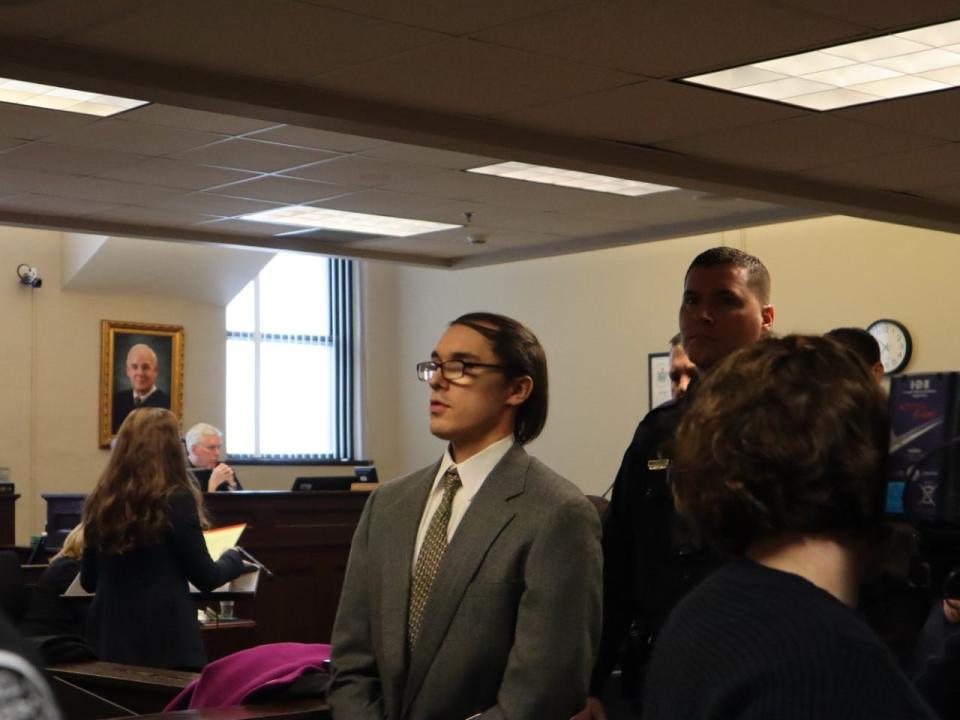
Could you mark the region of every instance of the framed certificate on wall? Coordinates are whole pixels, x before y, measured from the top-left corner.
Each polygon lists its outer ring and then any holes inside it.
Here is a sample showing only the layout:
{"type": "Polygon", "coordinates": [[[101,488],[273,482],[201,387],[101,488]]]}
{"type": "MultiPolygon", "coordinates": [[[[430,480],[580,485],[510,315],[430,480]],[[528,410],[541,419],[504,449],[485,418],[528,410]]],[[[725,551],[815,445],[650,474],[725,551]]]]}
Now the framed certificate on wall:
{"type": "Polygon", "coordinates": [[[648,396],[650,409],[655,407],[672,398],[669,373],[670,363],[670,352],[661,352],[648,354],[648,396]]]}

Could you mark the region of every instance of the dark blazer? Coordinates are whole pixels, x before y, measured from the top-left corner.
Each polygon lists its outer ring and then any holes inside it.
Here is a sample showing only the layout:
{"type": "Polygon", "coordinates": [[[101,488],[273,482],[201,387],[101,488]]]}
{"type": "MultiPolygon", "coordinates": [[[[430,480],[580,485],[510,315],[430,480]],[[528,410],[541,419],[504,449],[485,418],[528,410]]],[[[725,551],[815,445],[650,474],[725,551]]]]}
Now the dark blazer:
{"type": "MultiPolygon", "coordinates": [[[[112,434],[116,434],[124,419],[135,407],[132,388],[114,394],[112,408],[112,434]]],[[[147,397],[141,407],[158,407],[170,409],[171,405],[169,395],[158,387],[157,390],[147,397]]]]}
{"type": "Polygon", "coordinates": [[[44,571],[33,590],[27,611],[19,626],[21,633],[31,637],[72,635],[81,637],[84,633],[84,621],[87,609],[87,602],[61,597],[76,577],[80,570],[80,561],[66,556],[62,556],[52,561],[44,571]]]}
{"type": "Polygon", "coordinates": [[[188,590],[187,580],[206,593],[241,574],[242,562],[236,551],[227,551],[216,563],[211,559],[205,545],[193,496],[181,488],[170,496],[170,529],[159,543],[140,546],[122,555],[103,553],[89,547],[84,550],[80,583],[89,592],[96,591],[87,620],[87,640],[102,660],[127,664],[182,669],[200,669],[205,663],[205,654],[197,618],[197,607],[188,590]]]}
{"type": "Polygon", "coordinates": [[[567,720],[583,707],[600,628],[601,563],[599,518],[595,509],[574,486],[515,445],[488,476],[463,517],[443,557],[425,612],[423,628],[409,659],[406,650],[406,626],[415,539],[421,515],[438,468],[437,464],[380,487],[369,498],[354,537],[332,639],[333,676],[327,693],[335,720],[459,720],[482,712],[482,718],[520,720],[567,720]]]}

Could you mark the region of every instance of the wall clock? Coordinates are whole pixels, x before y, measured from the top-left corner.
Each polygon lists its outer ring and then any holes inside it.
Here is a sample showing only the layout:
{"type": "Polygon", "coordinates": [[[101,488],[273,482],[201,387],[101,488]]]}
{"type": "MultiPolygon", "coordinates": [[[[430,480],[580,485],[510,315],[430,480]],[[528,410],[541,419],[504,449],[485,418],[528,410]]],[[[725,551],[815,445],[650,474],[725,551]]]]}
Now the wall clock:
{"type": "Polygon", "coordinates": [[[901,371],[909,362],[912,352],[912,339],[906,327],[898,321],[890,319],[879,319],[869,325],[868,330],[879,343],[881,352],[881,360],[885,374],[890,375],[901,371]]]}

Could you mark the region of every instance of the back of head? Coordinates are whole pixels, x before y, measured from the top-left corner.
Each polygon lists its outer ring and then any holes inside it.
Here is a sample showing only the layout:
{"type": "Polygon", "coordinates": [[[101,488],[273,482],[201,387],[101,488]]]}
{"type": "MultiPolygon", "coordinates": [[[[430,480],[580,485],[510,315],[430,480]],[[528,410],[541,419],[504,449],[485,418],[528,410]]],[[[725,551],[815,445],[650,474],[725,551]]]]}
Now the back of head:
{"type": "Polygon", "coordinates": [[[61,557],[67,557],[76,560],[80,560],[82,556],[84,545],[84,527],[81,522],[71,530],[66,537],[60,550],[51,560],[51,562],[61,557]]]}
{"type": "Polygon", "coordinates": [[[845,346],[858,355],[868,368],[873,366],[881,361],[881,353],[879,343],[867,330],[855,327],[843,327],[830,330],[825,336],[845,346]]]}
{"type": "Polygon", "coordinates": [[[672,480],[678,507],[716,544],[739,553],[757,541],[788,534],[863,537],[879,530],[885,491],[882,470],[889,438],[885,398],[861,361],[850,351],[822,337],[789,336],[764,339],[727,357],[705,378],[680,424],[672,480]]]}
{"type": "Polygon", "coordinates": [[[169,523],[169,495],[179,487],[193,493],[202,517],[202,506],[198,490],[187,477],[177,419],[169,410],[158,408],[139,408],[130,413],[121,425],[107,467],[85,503],[83,517],[85,544],[112,553],[121,553],[140,545],[158,541],[169,523]]]}
{"type": "Polygon", "coordinates": [[[762,305],[770,304],[771,282],[769,272],[762,262],[756,257],[738,249],[726,246],[718,246],[702,252],[693,259],[688,268],[685,277],[696,267],[713,267],[723,265],[731,265],[746,270],[747,276],[747,285],[756,296],[762,305]]]}
{"type": "Polygon", "coordinates": [[[502,315],[483,312],[475,312],[460,316],[451,323],[467,326],[488,339],[499,362],[505,366],[504,374],[509,379],[528,376],[534,381],[529,398],[518,407],[514,423],[514,436],[517,442],[525,444],[536,438],[542,430],[546,422],[548,407],[548,378],[545,352],[533,332],[517,321],[502,315]]]}

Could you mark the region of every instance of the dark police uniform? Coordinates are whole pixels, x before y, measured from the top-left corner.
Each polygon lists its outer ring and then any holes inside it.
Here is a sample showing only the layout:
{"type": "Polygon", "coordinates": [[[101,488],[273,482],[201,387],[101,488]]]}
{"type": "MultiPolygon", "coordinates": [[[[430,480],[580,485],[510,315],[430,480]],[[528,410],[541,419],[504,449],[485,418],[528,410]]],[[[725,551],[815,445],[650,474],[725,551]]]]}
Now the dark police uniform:
{"type": "Polygon", "coordinates": [[[590,696],[600,697],[604,684],[618,662],[622,664],[624,693],[635,698],[634,705],[639,713],[643,672],[656,636],[671,610],[683,596],[721,563],[720,554],[706,547],[675,510],[668,475],[674,431],[693,391],[692,385],[686,396],[652,409],[640,423],[626,452],[614,483],[611,503],[604,518],[603,535],[604,574],[603,627],[600,647],[591,680],[590,696]]]}

